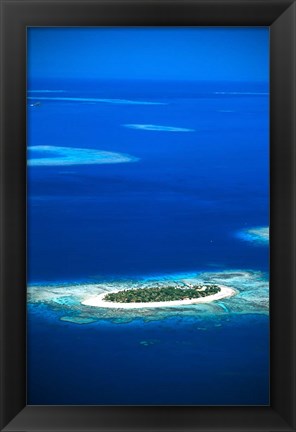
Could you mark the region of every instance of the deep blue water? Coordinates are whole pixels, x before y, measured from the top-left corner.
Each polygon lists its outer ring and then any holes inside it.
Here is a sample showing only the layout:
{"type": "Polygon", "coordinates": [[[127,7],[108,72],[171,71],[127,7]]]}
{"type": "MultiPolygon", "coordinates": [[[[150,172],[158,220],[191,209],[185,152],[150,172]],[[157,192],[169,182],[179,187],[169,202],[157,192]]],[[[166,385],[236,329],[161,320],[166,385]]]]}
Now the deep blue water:
{"type": "Polygon", "coordinates": [[[138,320],[128,324],[113,324],[108,321],[85,325],[80,325],[58,321],[48,310],[33,311],[29,312],[29,343],[28,360],[29,404],[71,404],[176,405],[244,405],[269,404],[268,386],[269,373],[268,364],[268,318],[264,315],[230,315],[230,316],[187,319],[180,317],[149,323],[138,320]]]}
{"type": "MultiPolygon", "coordinates": [[[[236,237],[237,231],[251,227],[268,226],[268,90],[266,85],[255,83],[212,83],[90,82],[29,82],[29,90],[65,90],[57,93],[29,93],[28,110],[28,146],[53,146],[94,149],[131,155],[139,160],[133,162],[96,165],[35,166],[28,170],[28,282],[68,282],[113,277],[160,274],[201,270],[250,269],[268,271],[268,248],[245,242],[236,237]],[[177,132],[133,129],[125,125],[160,125],[189,129],[195,131],[177,132]],[[40,100],[41,106],[29,106],[40,100]]],[[[260,315],[231,315],[224,319],[221,327],[215,326],[216,317],[191,320],[169,319],[147,324],[140,320],[129,324],[102,322],[80,326],[59,321],[55,312],[29,309],[28,368],[28,402],[35,404],[268,404],[268,318],[260,315]],[[140,345],[140,340],[158,340],[149,346],[140,345]]],[[[43,157],[45,153],[36,151],[34,157],[43,157]]]]}

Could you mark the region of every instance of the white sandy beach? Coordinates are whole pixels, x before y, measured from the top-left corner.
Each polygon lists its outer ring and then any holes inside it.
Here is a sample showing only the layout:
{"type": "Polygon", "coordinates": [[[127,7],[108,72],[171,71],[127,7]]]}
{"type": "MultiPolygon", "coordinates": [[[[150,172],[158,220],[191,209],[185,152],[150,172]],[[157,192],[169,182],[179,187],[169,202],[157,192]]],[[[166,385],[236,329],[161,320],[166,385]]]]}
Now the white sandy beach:
{"type": "MultiPolygon", "coordinates": [[[[162,302],[133,303],[120,303],[107,301],[103,300],[107,293],[106,292],[89,298],[81,302],[81,304],[88,306],[104,308],[121,309],[134,309],[147,308],[168,307],[172,307],[195,304],[202,303],[208,303],[217,300],[230,297],[236,294],[236,291],[230,287],[219,285],[221,290],[217,293],[209,296],[193,299],[162,302]]],[[[119,291],[111,291],[114,293],[119,291]]]]}

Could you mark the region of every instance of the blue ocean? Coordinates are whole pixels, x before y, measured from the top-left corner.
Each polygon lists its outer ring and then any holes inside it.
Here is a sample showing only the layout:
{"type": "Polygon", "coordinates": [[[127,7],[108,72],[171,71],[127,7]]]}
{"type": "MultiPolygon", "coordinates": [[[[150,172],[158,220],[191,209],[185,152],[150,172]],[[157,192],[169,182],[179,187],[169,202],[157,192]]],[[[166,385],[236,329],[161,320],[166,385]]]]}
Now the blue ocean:
{"type": "Polygon", "coordinates": [[[265,234],[269,224],[269,103],[268,84],[255,81],[207,81],[35,79],[28,84],[28,260],[28,310],[28,404],[153,405],[269,405],[268,241],[265,234]],[[90,287],[121,283],[132,285],[138,281],[188,278],[195,274],[232,282],[238,295],[211,306],[142,311],[106,311],[86,306],[82,309],[78,301],[90,287]]]}

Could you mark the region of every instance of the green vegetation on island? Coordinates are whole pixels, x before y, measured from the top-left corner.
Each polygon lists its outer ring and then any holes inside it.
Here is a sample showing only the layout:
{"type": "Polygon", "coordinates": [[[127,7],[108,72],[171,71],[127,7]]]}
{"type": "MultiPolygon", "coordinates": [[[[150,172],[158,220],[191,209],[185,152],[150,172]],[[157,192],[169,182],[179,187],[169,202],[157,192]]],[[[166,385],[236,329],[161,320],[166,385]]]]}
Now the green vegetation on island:
{"type": "Polygon", "coordinates": [[[222,289],[217,285],[194,285],[196,286],[180,288],[172,286],[149,288],[141,288],[124,290],[114,293],[109,293],[104,296],[104,301],[122,303],[137,303],[160,302],[187,300],[196,299],[216,294],[222,289]]]}

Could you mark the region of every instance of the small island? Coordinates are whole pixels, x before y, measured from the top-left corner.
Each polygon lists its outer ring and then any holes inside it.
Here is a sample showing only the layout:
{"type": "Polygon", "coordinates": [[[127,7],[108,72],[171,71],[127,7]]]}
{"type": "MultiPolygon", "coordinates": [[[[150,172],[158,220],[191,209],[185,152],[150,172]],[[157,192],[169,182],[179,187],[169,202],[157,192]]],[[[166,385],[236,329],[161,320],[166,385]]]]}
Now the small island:
{"type": "Polygon", "coordinates": [[[81,302],[83,305],[106,308],[122,308],[126,309],[133,308],[146,308],[167,307],[187,305],[199,303],[206,303],[232,296],[236,293],[232,288],[220,285],[213,284],[209,285],[200,284],[196,284],[191,286],[170,286],[150,287],[118,290],[106,293],[102,293],[94,297],[92,297],[81,302]]]}
{"type": "Polygon", "coordinates": [[[162,302],[197,299],[203,297],[215,294],[221,291],[220,287],[217,285],[211,285],[207,286],[201,285],[196,285],[189,288],[182,288],[171,286],[164,287],[146,288],[130,289],[119,291],[120,292],[106,294],[104,298],[105,301],[122,303],[139,303],[162,302]]]}

